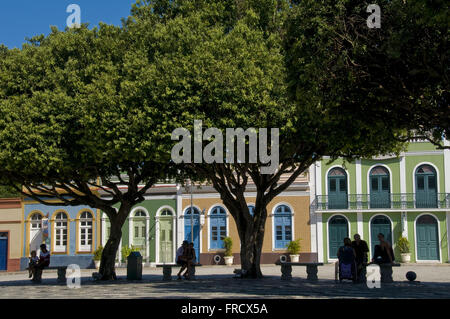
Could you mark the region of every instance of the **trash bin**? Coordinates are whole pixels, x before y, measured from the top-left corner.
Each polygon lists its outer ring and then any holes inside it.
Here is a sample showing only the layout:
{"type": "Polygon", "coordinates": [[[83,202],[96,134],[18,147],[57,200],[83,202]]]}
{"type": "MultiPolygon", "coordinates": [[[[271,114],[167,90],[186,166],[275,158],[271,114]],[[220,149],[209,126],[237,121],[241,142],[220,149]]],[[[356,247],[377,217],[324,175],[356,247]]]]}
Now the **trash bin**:
{"type": "Polygon", "coordinates": [[[131,252],[129,256],[127,258],[127,280],[141,280],[142,278],[142,255],[138,252],[131,252]]]}

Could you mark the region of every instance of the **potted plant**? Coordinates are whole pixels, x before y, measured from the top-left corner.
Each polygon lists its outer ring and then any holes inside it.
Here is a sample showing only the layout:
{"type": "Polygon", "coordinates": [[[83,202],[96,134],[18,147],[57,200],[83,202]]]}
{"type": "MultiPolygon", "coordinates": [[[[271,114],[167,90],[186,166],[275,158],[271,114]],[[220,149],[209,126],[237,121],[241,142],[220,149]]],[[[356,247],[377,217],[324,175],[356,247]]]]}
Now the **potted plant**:
{"type": "Polygon", "coordinates": [[[232,254],[232,239],[229,237],[225,237],[224,240],[225,253],[224,257],[225,263],[227,266],[231,266],[233,264],[233,260],[234,258],[232,254]]]}
{"type": "Polygon", "coordinates": [[[401,259],[402,263],[409,263],[411,259],[410,249],[410,245],[408,240],[404,237],[403,236],[399,238],[397,242],[397,245],[401,254],[401,259]]]}
{"type": "Polygon", "coordinates": [[[301,239],[297,239],[297,240],[292,241],[287,245],[287,249],[290,254],[290,261],[293,262],[299,262],[299,255],[301,248],[301,247],[300,243],[301,239]]]}
{"type": "Polygon", "coordinates": [[[100,246],[94,251],[94,256],[93,258],[95,266],[97,270],[100,268],[100,264],[103,250],[103,248],[104,247],[100,246]]]}

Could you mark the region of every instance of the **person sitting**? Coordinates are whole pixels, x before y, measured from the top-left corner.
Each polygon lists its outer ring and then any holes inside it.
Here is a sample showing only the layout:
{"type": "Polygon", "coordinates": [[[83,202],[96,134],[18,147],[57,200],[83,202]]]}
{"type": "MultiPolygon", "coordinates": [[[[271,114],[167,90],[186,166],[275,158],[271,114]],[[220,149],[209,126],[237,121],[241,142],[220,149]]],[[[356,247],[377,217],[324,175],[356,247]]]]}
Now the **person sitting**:
{"type": "Polygon", "coordinates": [[[35,265],[34,270],[35,268],[34,276],[32,280],[32,281],[39,282],[41,281],[42,272],[44,268],[49,266],[50,264],[50,253],[49,253],[45,244],[42,244],[40,247],[41,250],[38,263],[35,265]]]}
{"type": "Polygon", "coordinates": [[[373,263],[381,264],[386,263],[393,263],[395,260],[393,250],[389,242],[388,242],[384,239],[384,235],[381,233],[377,235],[380,242],[380,244],[375,246],[373,259],[372,260],[373,263]]]}
{"type": "Polygon", "coordinates": [[[35,267],[38,263],[39,259],[35,250],[32,250],[30,254],[28,270],[29,272],[29,278],[32,278],[34,275],[35,271],[35,267]]]}
{"type": "Polygon", "coordinates": [[[369,251],[368,245],[367,245],[366,241],[362,240],[359,234],[355,234],[354,237],[354,241],[352,242],[352,246],[355,251],[356,257],[355,256],[356,266],[356,273],[357,281],[360,282],[365,282],[366,274],[366,267],[368,260],[367,254],[369,251]]]}
{"type": "Polygon", "coordinates": [[[355,251],[352,246],[352,242],[350,238],[344,238],[344,246],[340,247],[337,253],[337,256],[339,260],[339,267],[340,279],[351,279],[355,282],[355,271],[356,273],[355,265],[355,261],[356,255],[355,251]]]}
{"type": "MultiPolygon", "coordinates": [[[[188,248],[188,241],[184,240],[182,244],[177,250],[176,255],[176,260],[177,264],[181,266],[181,268],[177,275],[179,281],[180,280],[182,279],[181,274],[183,271],[183,270],[187,268],[187,264],[186,251],[188,248]]],[[[186,277],[187,270],[184,275],[186,277]]]]}
{"type": "Polygon", "coordinates": [[[187,250],[186,254],[187,264],[187,269],[186,273],[187,273],[186,279],[190,279],[190,277],[192,266],[196,261],[196,254],[194,246],[194,243],[190,243],[187,250]]]}

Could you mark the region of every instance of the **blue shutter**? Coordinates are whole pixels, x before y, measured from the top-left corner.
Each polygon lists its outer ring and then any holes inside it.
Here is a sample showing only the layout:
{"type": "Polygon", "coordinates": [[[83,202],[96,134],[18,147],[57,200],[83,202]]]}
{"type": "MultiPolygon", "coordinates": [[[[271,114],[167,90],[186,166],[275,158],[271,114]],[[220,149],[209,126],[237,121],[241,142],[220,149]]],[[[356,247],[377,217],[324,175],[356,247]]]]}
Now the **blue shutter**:
{"type": "Polygon", "coordinates": [[[292,224],[291,211],[286,205],[281,205],[276,209],[275,214],[275,222],[274,220],[275,228],[274,234],[275,238],[275,248],[280,249],[284,249],[289,243],[292,239],[292,224]]]}
{"type": "Polygon", "coordinates": [[[227,227],[226,218],[226,214],[225,210],[221,207],[216,207],[211,211],[210,218],[210,249],[224,249],[224,244],[223,240],[226,236],[227,227]]]}
{"type": "Polygon", "coordinates": [[[8,242],[7,238],[3,237],[1,237],[0,240],[0,271],[7,270],[7,258],[8,242]]]}

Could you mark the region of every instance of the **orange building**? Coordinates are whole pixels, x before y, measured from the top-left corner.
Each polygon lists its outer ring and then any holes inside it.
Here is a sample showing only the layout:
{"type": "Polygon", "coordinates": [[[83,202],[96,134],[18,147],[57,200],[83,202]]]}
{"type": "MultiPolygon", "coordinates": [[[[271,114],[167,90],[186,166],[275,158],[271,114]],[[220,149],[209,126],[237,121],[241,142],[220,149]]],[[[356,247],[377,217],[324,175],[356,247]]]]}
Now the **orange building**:
{"type": "MultiPolygon", "coordinates": [[[[220,198],[219,194],[210,186],[201,186],[200,189],[194,186],[192,198],[194,214],[190,215],[191,199],[190,191],[182,190],[181,215],[178,226],[179,237],[194,243],[201,264],[216,264],[214,257],[218,255],[221,257],[219,264],[223,264],[223,238],[227,236],[232,238],[233,248],[234,264],[240,264],[240,241],[235,222],[220,198]]],[[[261,264],[272,264],[280,259],[281,254],[289,257],[285,246],[292,240],[301,239],[301,246],[300,261],[315,260],[317,255],[311,252],[310,205],[310,199],[308,173],[299,177],[289,188],[274,199],[268,206],[268,216],[265,227],[265,232],[261,260],[261,264]]],[[[246,198],[250,209],[256,198],[256,193],[254,185],[249,185],[246,194],[246,198]]],[[[283,179],[288,177],[283,175],[283,179]]]]}

